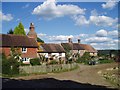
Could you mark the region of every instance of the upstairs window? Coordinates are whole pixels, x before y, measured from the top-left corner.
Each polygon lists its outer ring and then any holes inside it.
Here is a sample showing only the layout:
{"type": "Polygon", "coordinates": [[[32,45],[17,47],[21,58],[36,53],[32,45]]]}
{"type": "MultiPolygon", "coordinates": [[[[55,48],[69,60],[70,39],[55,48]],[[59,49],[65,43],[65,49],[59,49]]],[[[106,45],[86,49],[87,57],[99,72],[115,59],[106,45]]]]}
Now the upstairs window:
{"type": "Polygon", "coordinates": [[[27,48],[22,48],[22,53],[26,53],[27,52],[27,48]]]}

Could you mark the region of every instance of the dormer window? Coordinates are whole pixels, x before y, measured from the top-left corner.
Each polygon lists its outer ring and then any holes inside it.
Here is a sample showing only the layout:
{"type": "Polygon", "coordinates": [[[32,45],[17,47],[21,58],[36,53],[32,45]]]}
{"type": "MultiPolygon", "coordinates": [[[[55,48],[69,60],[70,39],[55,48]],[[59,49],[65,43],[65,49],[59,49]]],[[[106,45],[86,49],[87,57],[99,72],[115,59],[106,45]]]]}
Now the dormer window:
{"type": "Polygon", "coordinates": [[[22,49],[22,53],[26,53],[27,52],[27,48],[23,47],[22,49]]]}

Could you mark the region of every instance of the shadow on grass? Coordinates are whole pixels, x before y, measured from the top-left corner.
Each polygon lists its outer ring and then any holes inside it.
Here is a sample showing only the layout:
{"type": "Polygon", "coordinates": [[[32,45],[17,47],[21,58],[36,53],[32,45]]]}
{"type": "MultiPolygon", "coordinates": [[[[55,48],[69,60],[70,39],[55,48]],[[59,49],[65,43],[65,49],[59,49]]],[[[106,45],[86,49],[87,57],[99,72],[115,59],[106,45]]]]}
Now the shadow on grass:
{"type": "Polygon", "coordinates": [[[15,89],[17,90],[18,87],[20,89],[25,88],[23,89],[27,88],[31,89],[32,88],[34,89],[35,87],[35,90],[39,90],[41,88],[81,88],[81,89],[83,88],[84,89],[86,88],[103,89],[101,90],[106,89],[104,90],[108,89],[113,90],[113,89],[105,87],[106,86],[93,85],[86,83],[79,83],[74,81],[68,80],[59,80],[52,78],[37,79],[27,80],[19,80],[4,78],[2,78],[2,88],[3,90],[6,89],[15,89]]]}

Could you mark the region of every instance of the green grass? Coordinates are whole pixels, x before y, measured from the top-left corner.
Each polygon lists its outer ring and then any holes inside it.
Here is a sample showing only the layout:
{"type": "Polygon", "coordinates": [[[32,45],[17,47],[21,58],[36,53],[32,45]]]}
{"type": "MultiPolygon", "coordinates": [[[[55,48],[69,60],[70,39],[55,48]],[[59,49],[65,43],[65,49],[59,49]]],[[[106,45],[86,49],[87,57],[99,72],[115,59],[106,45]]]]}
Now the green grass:
{"type": "Polygon", "coordinates": [[[100,64],[109,63],[116,62],[113,60],[99,60],[100,64]]]}

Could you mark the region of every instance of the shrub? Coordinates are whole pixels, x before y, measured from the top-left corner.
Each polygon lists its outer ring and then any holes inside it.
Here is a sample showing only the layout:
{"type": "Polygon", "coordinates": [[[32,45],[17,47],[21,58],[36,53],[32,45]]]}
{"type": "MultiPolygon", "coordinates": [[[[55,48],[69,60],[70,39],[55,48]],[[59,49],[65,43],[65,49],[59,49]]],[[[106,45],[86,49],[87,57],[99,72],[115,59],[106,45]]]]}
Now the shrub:
{"type": "Polygon", "coordinates": [[[51,60],[49,64],[53,64],[51,65],[55,64],[57,64],[59,63],[55,60],[51,60]]]}
{"type": "Polygon", "coordinates": [[[40,65],[40,59],[38,58],[32,58],[34,59],[30,59],[30,63],[32,66],[36,65],[40,65]]]}
{"type": "Polygon", "coordinates": [[[5,74],[11,75],[18,74],[19,74],[19,65],[20,65],[18,61],[12,57],[8,58],[10,59],[4,59],[3,57],[2,62],[2,73],[5,74]]]}
{"type": "Polygon", "coordinates": [[[103,59],[99,60],[101,64],[104,63],[111,63],[115,61],[113,60],[106,60],[103,59]]]}

